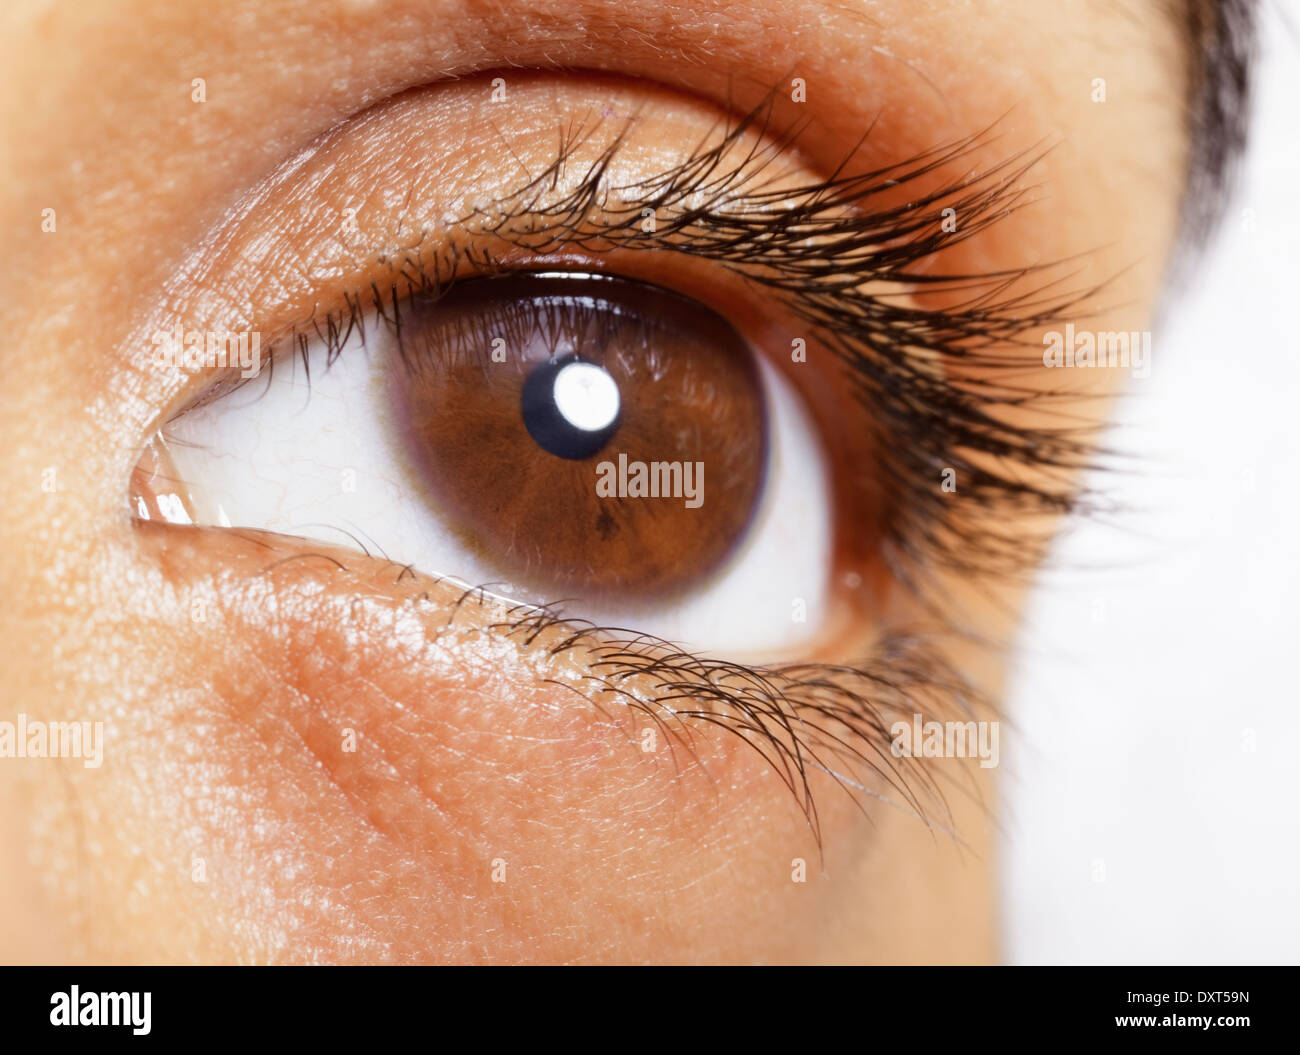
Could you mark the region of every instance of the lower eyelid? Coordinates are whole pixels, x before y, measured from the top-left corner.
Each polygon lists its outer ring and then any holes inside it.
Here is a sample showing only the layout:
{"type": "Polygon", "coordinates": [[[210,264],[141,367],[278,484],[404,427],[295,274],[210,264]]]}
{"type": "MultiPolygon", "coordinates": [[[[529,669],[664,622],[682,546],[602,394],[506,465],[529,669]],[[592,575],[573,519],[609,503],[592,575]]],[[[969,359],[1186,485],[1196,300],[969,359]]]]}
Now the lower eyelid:
{"type": "Polygon", "coordinates": [[[574,809],[573,795],[608,802],[677,803],[662,822],[675,839],[684,835],[680,812],[706,823],[761,800],[770,816],[799,817],[809,839],[830,837],[823,827],[849,801],[854,813],[877,795],[943,829],[945,808],[918,764],[889,758],[887,726],[926,699],[927,714],[949,707],[914,672],[891,687],[880,666],[871,679],[845,671],[837,689],[834,668],[809,665],[790,679],[681,655],[638,638],[626,642],[468,596],[461,587],[413,576],[408,569],[274,536],[140,524],[140,543],[170,584],[152,620],[165,639],[217,641],[222,657],[207,706],[240,726],[235,739],[254,737],[307,781],[330,783],[314,791],[364,810],[372,826],[432,851],[441,827],[455,820],[442,807],[483,782],[523,780],[539,798],[567,799],[537,804],[537,809],[574,809]],[[778,694],[796,686],[802,717],[778,694]],[[853,707],[853,728],[832,716],[853,707]],[[350,734],[363,746],[345,749],[350,734]]]}
{"type": "MultiPolygon", "coordinates": [[[[644,712],[639,715],[615,691],[593,704],[593,671],[579,648],[555,648],[572,636],[567,627],[542,630],[496,605],[484,607],[460,588],[413,576],[398,566],[273,536],[140,524],[137,535],[147,558],[161,569],[169,587],[156,600],[153,625],[162,640],[200,639],[222,655],[200,706],[213,722],[238,726],[231,738],[254,745],[291,769],[306,801],[352,803],[380,833],[428,851],[439,850],[448,827],[494,816],[499,795],[511,796],[511,810],[540,817],[561,816],[581,801],[659,804],[675,801],[681,809],[742,778],[766,785],[750,749],[734,737],[711,734],[702,724],[677,741],[644,712]],[[531,811],[518,798],[519,781],[526,784],[540,801],[531,811]],[[654,750],[644,750],[646,729],[657,731],[654,750]],[[359,747],[346,750],[350,729],[359,747]],[[491,629],[509,618],[513,630],[491,629]]],[[[778,797],[784,810],[796,810],[783,786],[778,797]]],[[[177,686],[188,680],[184,669],[176,671],[177,686]]],[[[619,690],[634,699],[635,684],[619,690]]]]}
{"type": "MultiPolygon", "coordinates": [[[[253,575],[241,597],[228,578],[202,634],[228,642],[216,680],[198,686],[179,652],[167,679],[177,699],[170,718],[188,737],[169,751],[184,758],[182,785],[201,774],[202,798],[181,797],[155,829],[207,861],[206,905],[226,905],[234,919],[258,919],[246,903],[262,899],[275,908],[273,931],[256,933],[254,959],[423,962],[540,955],[507,947],[531,918],[558,929],[568,913],[573,921],[544,950],[548,960],[583,960],[599,942],[610,911],[655,917],[670,896],[677,916],[692,914],[690,894],[672,863],[687,860],[701,874],[780,875],[793,853],[815,860],[817,845],[790,793],[738,739],[701,727],[691,744],[669,755],[663,736],[651,752],[626,727],[623,704],[607,705],[608,716],[571,692],[541,680],[548,672],[567,674],[565,663],[529,658],[493,636],[468,629],[468,639],[441,652],[391,601],[391,590],[329,585],[328,565],[304,552],[287,560],[254,546],[235,561],[216,532],[183,531],[195,539],[171,555],[191,581],[177,596],[205,597],[204,575],[241,563],[275,570],[253,575]],[[461,945],[475,933],[498,936],[492,950],[461,945]],[[785,850],[774,861],[767,840],[785,850]]],[[[178,642],[196,634],[185,603],[166,628],[178,642]]],[[[824,824],[845,811],[848,826],[859,823],[845,807],[828,800],[824,824]]]]}

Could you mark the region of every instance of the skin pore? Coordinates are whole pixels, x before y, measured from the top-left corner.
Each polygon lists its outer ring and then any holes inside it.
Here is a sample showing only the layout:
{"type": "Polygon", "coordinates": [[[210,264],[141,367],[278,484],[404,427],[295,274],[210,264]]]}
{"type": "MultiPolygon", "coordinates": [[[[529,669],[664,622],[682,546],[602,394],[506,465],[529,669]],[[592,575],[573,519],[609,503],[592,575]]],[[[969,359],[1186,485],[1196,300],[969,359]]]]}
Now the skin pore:
{"type": "MultiPolygon", "coordinates": [[[[814,773],[820,847],[796,798],[762,758],[731,733],[700,723],[687,750],[642,752],[626,712],[587,705],[570,690],[593,656],[490,630],[494,613],[472,606],[433,643],[423,628],[446,624],[461,592],[395,575],[391,562],[303,540],[132,521],[126,504],[132,470],[151,435],[209,379],[156,364],[147,335],[173,325],[228,330],[289,328],[384,274],[379,256],[409,234],[412,216],[443,216],[552,163],[558,126],[600,107],[633,124],[617,164],[651,174],[773,90],[773,128],[804,122],[786,179],[825,180],[871,128],[849,171],[899,163],[936,146],[995,130],[951,166],[954,177],[1047,147],[1023,181],[1035,190],[1018,210],[945,253],[947,271],[980,274],[1068,260],[1070,289],[1109,288],[1072,311],[1097,331],[1145,331],[1176,232],[1185,161],[1179,36],[1157,3],[746,0],[742,3],[482,0],[56,3],[10,3],[0,32],[0,229],[5,230],[0,485],[0,649],[6,673],[0,720],[103,720],[104,764],[0,758],[0,959],[14,962],[980,962],[996,958],[993,771],[971,768],[938,832],[905,811],[845,794],[831,777],[814,773]],[[343,751],[340,730],[352,729],[363,750],[343,751]],[[352,206],[357,224],[340,238],[339,217],[352,206]]],[[[763,334],[790,324],[719,271],[632,251],[570,261],[668,285],[697,280],[763,334]]],[[[976,585],[954,573],[942,593],[994,641],[1013,628],[1021,584],[976,585]]],[[[1074,394],[1094,419],[1125,371],[1041,371],[1041,333],[1025,334],[1026,384],[1074,394]]],[[[880,572],[879,603],[823,659],[860,650],[920,610],[880,572]]],[[[950,661],[994,700],[1003,674],[997,649],[953,646],[950,661]]]]}

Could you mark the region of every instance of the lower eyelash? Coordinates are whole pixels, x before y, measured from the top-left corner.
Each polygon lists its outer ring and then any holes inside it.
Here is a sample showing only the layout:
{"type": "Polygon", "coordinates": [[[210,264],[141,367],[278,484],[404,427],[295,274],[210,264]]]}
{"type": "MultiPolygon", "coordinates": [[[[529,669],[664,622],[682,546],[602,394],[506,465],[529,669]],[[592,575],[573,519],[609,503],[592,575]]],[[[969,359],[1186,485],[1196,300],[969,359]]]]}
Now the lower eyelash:
{"type": "MultiPolygon", "coordinates": [[[[553,606],[511,605],[482,587],[465,588],[449,607],[432,599],[426,587],[446,585],[450,580],[417,572],[412,566],[385,561],[398,569],[394,585],[407,584],[412,600],[445,617],[433,634],[466,628],[457,621],[474,608],[498,617],[470,627],[555,656],[582,651],[585,675],[547,682],[570,690],[585,703],[608,715],[607,704],[620,704],[645,717],[670,741],[691,752],[693,736],[706,725],[737,736],[762,757],[792,794],[820,848],[823,842],[814,784],[819,773],[840,786],[868,818],[867,800],[874,800],[915,817],[931,829],[958,840],[947,798],[948,789],[979,799],[971,771],[958,760],[899,756],[892,751],[894,723],[972,721],[996,712],[944,657],[940,641],[896,632],[877,644],[874,657],[857,666],[821,662],[754,665],[692,654],[651,635],[572,619],[553,606]]],[[[325,559],[338,571],[348,571],[347,563],[325,553],[299,552],[265,566],[264,575],[284,560],[325,559]]],[[[240,536],[275,549],[285,538],[235,529],[240,536]]]]}
{"type": "MultiPolygon", "coordinates": [[[[954,836],[952,817],[936,773],[916,759],[891,754],[894,723],[969,718],[975,713],[975,693],[935,650],[903,634],[882,641],[877,661],[861,666],[815,663],[755,666],[703,657],[675,649],[669,643],[593,626],[575,630],[562,645],[568,649],[583,644],[597,656],[580,694],[596,705],[609,696],[648,716],[663,731],[688,747],[691,723],[708,723],[741,738],[771,766],[796,799],[820,845],[821,829],[811,781],[817,772],[829,776],[847,792],[869,796],[913,815],[930,827],[954,836]],[[623,686],[648,683],[651,691],[636,694],[623,686]]],[[[526,616],[497,626],[509,636],[535,633],[536,617],[526,616]]]]}

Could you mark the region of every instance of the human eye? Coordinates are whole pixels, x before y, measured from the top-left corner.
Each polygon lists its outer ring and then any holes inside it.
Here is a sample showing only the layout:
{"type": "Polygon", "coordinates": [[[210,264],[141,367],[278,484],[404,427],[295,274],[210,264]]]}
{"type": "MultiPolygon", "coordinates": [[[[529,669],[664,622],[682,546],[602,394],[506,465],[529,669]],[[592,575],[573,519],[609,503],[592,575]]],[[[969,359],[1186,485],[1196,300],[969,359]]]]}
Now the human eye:
{"type": "Polygon", "coordinates": [[[769,360],[761,360],[729,322],[688,296],[611,275],[517,270],[453,283],[348,319],[346,340],[310,340],[256,383],[179,415],[159,442],[185,486],[193,522],[262,529],[338,544],[354,538],[373,551],[521,604],[557,606],[605,625],[632,627],[698,649],[771,657],[796,645],[808,622],[791,622],[792,603],[825,613],[831,552],[826,470],[811,413],[769,360]]]}
{"type": "Polygon", "coordinates": [[[553,134],[519,141],[497,134],[466,146],[472,161],[535,155],[496,174],[493,188],[449,209],[445,184],[409,168],[410,143],[436,134],[423,99],[399,100],[314,148],[220,238],[232,258],[263,251],[272,221],[284,240],[302,240],[295,218],[317,224],[325,278],[304,283],[307,312],[267,324],[269,353],[258,377],[228,363],[180,400],[147,452],[134,503],[145,518],[259,531],[360,550],[390,562],[392,581],[428,580],[459,615],[467,599],[498,632],[584,643],[593,669],[570,686],[598,706],[630,685],[650,720],[727,727],[774,766],[816,828],[815,780],[827,778],[852,794],[884,794],[925,818],[940,800],[890,748],[890,728],[905,715],[963,713],[977,696],[931,642],[943,624],[924,620],[944,571],[1005,575],[1035,559],[1033,535],[998,524],[1063,508],[1070,499],[1051,472],[1083,466],[1088,448],[1067,429],[1003,423],[993,411],[1029,403],[999,345],[1026,325],[1017,307],[1046,280],[1023,273],[1013,299],[1006,274],[948,276],[927,268],[1006,209],[1031,158],[1015,157],[956,187],[934,177],[979,139],[829,180],[801,168],[789,141],[767,130],[764,107],[684,141],[675,108],[604,106],[624,118],[588,121],[596,100],[581,90],[537,103],[533,120],[553,134]],[[396,137],[404,149],[363,188],[366,206],[325,206],[350,156],[372,156],[396,137]],[[304,205],[258,223],[256,209],[277,194],[304,205]],[[956,484],[982,498],[974,514],[949,498],[956,484]],[[959,207],[965,223],[959,235],[936,220],[959,207]]]}

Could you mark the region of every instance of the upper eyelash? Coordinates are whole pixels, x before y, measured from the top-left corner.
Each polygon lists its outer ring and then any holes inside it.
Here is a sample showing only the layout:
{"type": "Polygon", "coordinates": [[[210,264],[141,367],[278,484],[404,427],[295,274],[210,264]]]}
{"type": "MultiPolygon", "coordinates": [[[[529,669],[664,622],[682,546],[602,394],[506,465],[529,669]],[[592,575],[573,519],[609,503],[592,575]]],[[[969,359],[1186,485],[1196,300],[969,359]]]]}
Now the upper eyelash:
{"type": "MultiPolygon", "coordinates": [[[[765,131],[770,108],[765,102],[671,170],[630,185],[611,186],[607,177],[622,136],[588,165],[574,189],[556,201],[553,192],[593,127],[563,136],[554,162],[514,193],[457,222],[538,253],[576,245],[590,251],[652,249],[710,259],[773,292],[855,371],[859,396],[885,436],[879,469],[897,499],[882,547],[895,575],[922,594],[932,565],[975,575],[1016,573],[1036,565],[1045,540],[995,526],[995,516],[976,530],[956,518],[938,483],[942,466],[957,470],[963,495],[984,509],[1026,513],[1075,511],[1085,497],[1071,485],[1025,481],[1025,469],[1065,475],[1093,464],[1092,425],[1013,427],[999,421],[993,410],[1049,398],[1013,382],[1025,359],[996,352],[1028,328],[1049,323],[1098,290],[1054,294],[1050,266],[983,274],[922,273],[917,265],[983,230],[1025,202],[1020,181],[1044,151],[1020,154],[965,180],[926,188],[902,205],[872,204],[887,191],[932,177],[988,140],[985,132],[876,171],[789,189],[773,188],[767,177],[798,129],[728,165],[728,155],[751,129],[765,131]],[[906,305],[859,288],[878,281],[969,293],[968,302],[939,310],[906,305]],[[958,388],[937,377],[935,365],[949,362],[982,369],[987,380],[958,388]],[[956,231],[944,231],[939,221],[946,207],[963,217],[956,231]],[[1012,292],[1017,281],[1041,272],[1044,280],[1027,291],[1012,292]],[[639,225],[646,206],[655,210],[656,230],[648,234],[639,225]]],[[[585,686],[571,686],[598,707],[605,696],[620,697],[658,722],[708,722],[729,729],[760,751],[794,793],[820,841],[809,772],[825,771],[847,789],[874,795],[859,778],[869,770],[900,794],[903,806],[939,830],[951,827],[943,792],[922,762],[890,755],[888,715],[963,716],[990,709],[929,642],[900,633],[883,641],[878,655],[860,666],[803,664],[763,667],[706,659],[638,634],[576,623],[552,609],[527,606],[490,628],[531,642],[564,626],[559,648],[593,647],[602,658],[585,686]],[[623,683],[650,678],[649,696],[627,696],[623,683]],[[695,701],[689,710],[672,706],[679,696],[695,701]]],[[[343,309],[314,317],[288,335],[306,367],[311,339],[322,341],[330,366],[355,331],[363,335],[368,301],[401,343],[403,302],[412,297],[437,298],[467,268],[478,274],[507,270],[487,252],[455,244],[430,254],[421,239],[380,259],[394,275],[390,283],[344,297],[343,309]]]]}
{"type": "MultiPolygon", "coordinates": [[[[1052,532],[1029,533],[1023,522],[1043,514],[1066,514],[1100,507],[1100,496],[1077,486],[1079,471],[1097,466],[1096,422],[1063,419],[1059,425],[1009,425],[998,417],[999,408],[1049,404],[1051,394],[1015,382],[1027,360],[1005,351],[1026,330],[1060,320],[1102,287],[1057,293],[1063,262],[981,274],[925,273],[917,265],[976,235],[1027,202],[1021,180],[1047,150],[1017,154],[964,180],[923,187],[903,205],[873,204],[883,193],[931,179],[990,140],[988,130],[872,172],[844,176],[841,169],[824,181],[787,190],[773,185],[777,159],[799,139],[799,127],[728,163],[748,132],[767,132],[770,98],[673,168],[633,184],[611,185],[607,173],[624,140],[621,134],[585,168],[573,189],[556,201],[552,196],[581,145],[593,135],[599,122],[562,134],[555,160],[516,191],[456,221],[456,227],[485,233],[540,254],[577,246],[588,251],[653,250],[708,259],[773,292],[853,371],[858,397],[880,437],[874,485],[893,497],[881,549],[895,574],[921,594],[936,567],[970,576],[1013,577],[1036,567],[1052,532]],[[878,281],[967,296],[955,307],[925,308],[861,288],[878,281]],[[939,486],[942,470],[951,469],[968,504],[990,512],[977,530],[954,516],[954,501],[939,486]],[[937,374],[948,363],[981,373],[983,379],[953,386],[937,374]],[[961,219],[955,230],[945,231],[939,222],[948,207],[961,219]],[[657,216],[653,233],[640,227],[645,207],[657,216]],[[1022,289],[1017,283],[1036,274],[1042,279],[1022,289]]],[[[484,250],[452,244],[431,255],[418,243],[380,258],[395,274],[392,282],[344,298],[344,308],[317,317],[291,334],[306,367],[310,340],[320,340],[331,365],[353,331],[363,331],[368,301],[401,342],[402,302],[411,297],[437,298],[468,267],[478,274],[507,269],[484,250]]]]}
{"type": "Polygon", "coordinates": [[[931,562],[968,574],[1012,574],[1036,566],[1047,535],[1037,540],[987,524],[980,532],[956,531],[951,502],[938,487],[940,468],[956,469],[962,492],[983,505],[1026,514],[1075,512],[1084,496],[1072,487],[1026,484],[1024,469],[1044,470],[1057,479],[1093,466],[1095,425],[1008,426],[991,413],[996,407],[1044,401],[1042,392],[1015,384],[1011,376],[1025,370],[1024,358],[996,352],[1028,329],[1054,321],[1098,290],[1052,295],[1051,265],[987,274],[920,273],[915,266],[979,233],[1023,203],[1027,191],[1018,184],[1044,151],[1013,156],[974,177],[925,190],[901,206],[871,207],[882,192],[925,178],[967,155],[987,137],[983,132],[906,161],[855,176],[839,176],[791,190],[765,186],[763,176],[802,131],[797,128],[731,168],[724,161],[748,131],[769,121],[770,98],[727,130],[720,140],[666,172],[634,184],[603,188],[602,179],[622,142],[621,137],[588,167],[577,187],[557,203],[539,204],[547,189],[555,186],[582,135],[574,135],[551,166],[512,197],[491,207],[499,220],[481,225],[494,235],[541,252],[573,244],[598,252],[606,246],[672,251],[715,260],[741,276],[773,290],[852,367],[871,421],[882,422],[880,471],[899,498],[885,539],[897,574],[916,585],[931,562]],[[965,291],[971,297],[966,307],[932,309],[900,304],[860,287],[875,282],[928,286],[930,292],[965,291]],[[935,364],[949,361],[1004,376],[959,388],[936,379],[935,364]],[[1043,282],[1027,291],[1009,293],[1016,280],[1044,272],[1043,282]],[[962,218],[955,231],[945,231],[939,221],[946,207],[962,218]],[[648,234],[639,225],[645,207],[654,211],[657,227],[648,234]],[[1005,459],[1001,464],[964,455],[969,450],[1005,459]],[[623,198],[622,219],[608,198],[623,198]]]}

